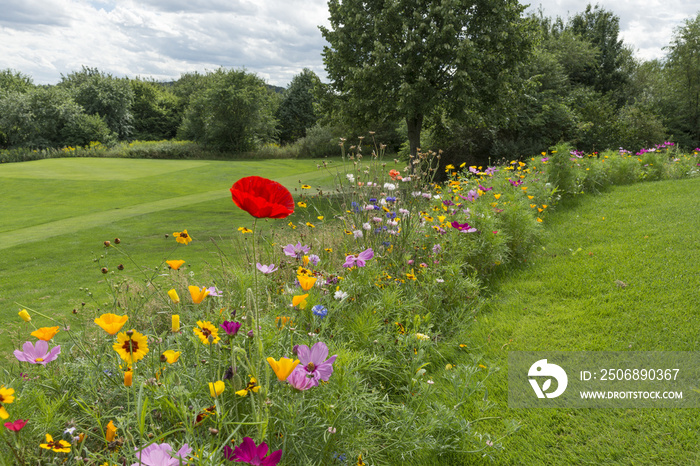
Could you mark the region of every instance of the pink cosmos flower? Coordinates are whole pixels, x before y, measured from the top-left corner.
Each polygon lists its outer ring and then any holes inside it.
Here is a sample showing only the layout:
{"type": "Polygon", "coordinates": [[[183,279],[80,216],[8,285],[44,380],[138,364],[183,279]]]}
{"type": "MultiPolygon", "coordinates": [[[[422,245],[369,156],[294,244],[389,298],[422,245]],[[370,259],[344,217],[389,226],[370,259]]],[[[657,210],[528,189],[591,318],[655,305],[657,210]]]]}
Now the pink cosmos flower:
{"type": "Polygon", "coordinates": [[[20,361],[27,362],[33,364],[41,364],[45,366],[49,362],[54,361],[60,353],[61,349],[60,345],[56,346],[49,351],[48,348],[48,342],[42,340],[37,341],[35,347],[30,341],[26,341],[22,346],[23,351],[15,350],[14,353],[15,357],[20,361]]]}
{"type": "Polygon", "coordinates": [[[278,270],[278,267],[273,264],[268,265],[264,265],[260,263],[256,263],[256,268],[261,272],[265,274],[269,274],[274,272],[274,271],[278,270]]]}
{"type": "Polygon", "coordinates": [[[138,461],[130,466],[177,466],[189,464],[185,457],[191,454],[192,450],[186,443],[173,455],[173,449],[168,443],[158,444],[153,443],[140,451],[136,448],[138,461]]]}
{"type": "Polygon", "coordinates": [[[302,391],[307,390],[317,385],[312,375],[310,378],[308,372],[304,371],[296,371],[296,367],[288,377],[287,376],[286,382],[296,389],[302,391]]]}
{"type": "Polygon", "coordinates": [[[313,381],[314,386],[318,385],[319,380],[327,381],[333,373],[333,364],[337,356],[336,354],[326,360],[328,353],[328,348],[326,344],[322,342],[318,342],[310,349],[305,345],[300,345],[296,346],[296,354],[300,361],[290,376],[297,372],[296,378],[303,375],[313,381]]]}
{"type": "Polygon", "coordinates": [[[283,249],[283,253],[284,252],[286,256],[293,257],[300,259],[306,254],[310,251],[310,247],[306,245],[302,245],[300,241],[296,245],[290,244],[286,245],[283,249]]]}
{"type": "Polygon", "coordinates": [[[20,431],[23,427],[27,424],[28,420],[17,419],[16,421],[12,422],[8,422],[4,423],[4,426],[9,430],[16,432],[20,431]]]}
{"type": "Polygon", "coordinates": [[[276,466],[281,459],[282,453],[281,449],[271,453],[269,456],[265,456],[268,451],[268,445],[264,442],[259,445],[255,444],[254,440],[248,437],[244,437],[243,442],[233,450],[229,445],[224,446],[224,456],[228,461],[245,462],[252,465],[263,466],[276,466]]]}
{"type": "Polygon", "coordinates": [[[361,267],[365,266],[367,261],[373,258],[374,254],[372,247],[362,252],[357,255],[348,255],[344,264],[343,263],[343,267],[350,268],[354,266],[361,267]]]}

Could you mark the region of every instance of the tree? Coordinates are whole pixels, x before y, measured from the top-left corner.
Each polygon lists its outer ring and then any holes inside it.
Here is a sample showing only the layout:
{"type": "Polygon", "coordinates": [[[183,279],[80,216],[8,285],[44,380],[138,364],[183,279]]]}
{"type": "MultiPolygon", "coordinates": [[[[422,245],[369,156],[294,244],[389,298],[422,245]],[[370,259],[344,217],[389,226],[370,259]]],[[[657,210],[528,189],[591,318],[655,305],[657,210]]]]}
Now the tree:
{"type": "Polygon", "coordinates": [[[22,93],[30,90],[34,87],[33,82],[31,77],[20,72],[12,70],[10,68],[0,71],[0,91],[11,92],[18,92],[22,93]]]}
{"type": "Polygon", "coordinates": [[[284,95],[277,111],[277,118],[279,123],[280,129],[279,137],[281,141],[290,142],[306,136],[307,129],[312,127],[319,118],[316,107],[315,90],[320,84],[320,80],[317,75],[310,70],[305,68],[302,72],[294,77],[284,95]]]}
{"type": "Polygon", "coordinates": [[[128,80],[116,78],[109,74],[102,73],[96,68],[83,67],[81,71],[64,76],[58,86],[69,90],[75,101],[83,107],[86,113],[103,117],[108,126],[121,139],[126,139],[131,135],[133,128],[133,117],[131,111],[134,99],[133,92],[128,80]]]}
{"type": "Polygon", "coordinates": [[[485,111],[489,107],[502,106],[509,93],[513,70],[523,58],[529,46],[526,22],[520,17],[524,7],[515,0],[440,0],[329,0],[330,28],[321,27],[322,36],[331,44],[323,49],[324,62],[333,88],[343,100],[344,110],[368,119],[391,120],[405,118],[411,155],[415,156],[420,145],[420,135],[425,117],[438,109],[456,117],[477,110],[485,111]]]}
{"type": "Polygon", "coordinates": [[[136,79],[130,81],[134,97],[134,101],[131,110],[133,117],[133,138],[141,140],[156,140],[171,139],[175,137],[181,121],[181,116],[179,100],[165,85],[153,81],[136,79]]]}
{"type": "Polygon", "coordinates": [[[272,91],[268,90],[263,80],[253,74],[249,74],[242,70],[228,70],[221,69],[207,74],[203,80],[198,80],[201,86],[190,95],[189,105],[186,111],[178,135],[183,138],[194,140],[214,148],[239,152],[253,150],[261,143],[271,141],[275,136],[276,121],[274,117],[278,100],[272,91]]]}

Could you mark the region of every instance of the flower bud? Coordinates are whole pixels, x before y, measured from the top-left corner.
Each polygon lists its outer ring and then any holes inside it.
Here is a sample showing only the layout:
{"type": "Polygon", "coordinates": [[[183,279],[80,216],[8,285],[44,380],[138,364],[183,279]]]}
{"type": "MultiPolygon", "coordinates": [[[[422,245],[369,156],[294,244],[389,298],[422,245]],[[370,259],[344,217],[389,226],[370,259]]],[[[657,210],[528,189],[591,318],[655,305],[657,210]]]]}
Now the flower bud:
{"type": "Polygon", "coordinates": [[[28,312],[24,309],[17,314],[26,322],[27,322],[31,321],[31,317],[28,312]]]}

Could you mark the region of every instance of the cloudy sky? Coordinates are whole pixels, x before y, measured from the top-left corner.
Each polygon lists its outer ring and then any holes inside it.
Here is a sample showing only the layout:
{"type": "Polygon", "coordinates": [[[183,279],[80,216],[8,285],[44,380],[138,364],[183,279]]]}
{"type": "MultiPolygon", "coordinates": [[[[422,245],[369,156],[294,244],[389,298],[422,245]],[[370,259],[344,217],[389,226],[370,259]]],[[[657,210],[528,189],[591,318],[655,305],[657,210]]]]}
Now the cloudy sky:
{"type": "MultiPolygon", "coordinates": [[[[175,80],[184,72],[213,70],[219,67],[243,68],[256,73],[270,84],[286,86],[305,66],[325,78],[321,54],[324,42],[317,25],[328,25],[327,0],[0,0],[0,69],[10,68],[30,75],[36,84],[56,84],[61,76],[80,69],[84,65],[119,76],[146,77],[162,80],[175,80]]],[[[695,17],[700,8],[696,0],[602,0],[600,4],[620,17],[622,38],[636,49],[638,57],[644,59],[660,58],[676,27],[686,19],[695,17]]],[[[574,0],[533,0],[529,12],[542,5],[545,15],[567,17],[585,9],[586,2],[574,0]]]]}

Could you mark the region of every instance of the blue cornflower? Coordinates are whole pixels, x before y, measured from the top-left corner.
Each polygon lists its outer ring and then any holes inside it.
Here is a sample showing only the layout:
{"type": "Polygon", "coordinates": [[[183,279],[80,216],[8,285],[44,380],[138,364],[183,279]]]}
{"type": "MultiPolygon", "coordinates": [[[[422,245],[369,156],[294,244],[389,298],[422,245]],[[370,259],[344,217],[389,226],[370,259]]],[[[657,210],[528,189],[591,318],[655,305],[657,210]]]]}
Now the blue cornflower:
{"type": "Polygon", "coordinates": [[[313,314],[321,318],[325,318],[327,316],[328,312],[327,308],[319,304],[320,305],[315,305],[312,309],[313,314]]]}

